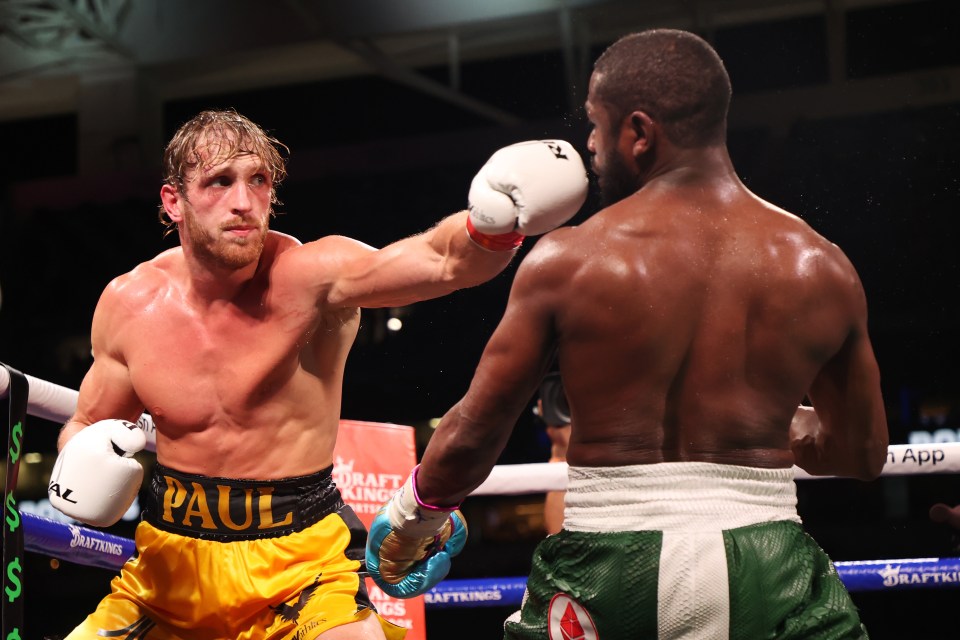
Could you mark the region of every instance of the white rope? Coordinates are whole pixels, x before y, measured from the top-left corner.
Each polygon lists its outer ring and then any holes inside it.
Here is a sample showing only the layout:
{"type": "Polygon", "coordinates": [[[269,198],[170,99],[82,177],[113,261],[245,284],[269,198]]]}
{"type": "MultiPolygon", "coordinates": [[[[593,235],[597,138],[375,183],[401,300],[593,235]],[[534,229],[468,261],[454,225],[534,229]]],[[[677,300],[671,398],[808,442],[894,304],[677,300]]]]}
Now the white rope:
{"type": "MultiPolygon", "coordinates": [[[[28,402],[28,413],[33,416],[61,423],[65,422],[74,412],[77,402],[78,392],[68,388],[24,374],[29,385],[28,402]]],[[[6,397],[9,390],[10,376],[6,368],[0,367],[0,398],[6,397]]]]}
{"type": "MultiPolygon", "coordinates": [[[[29,415],[58,423],[64,423],[74,414],[77,405],[78,391],[25,374],[29,386],[27,411],[29,415]]],[[[156,444],[156,430],[151,416],[145,413],[139,417],[137,424],[147,435],[147,450],[155,452],[156,444]]],[[[0,398],[6,397],[8,393],[10,384],[10,377],[6,368],[0,366],[0,398]]]]}
{"type": "MultiPolygon", "coordinates": [[[[471,495],[503,495],[537,493],[567,489],[567,465],[563,463],[534,463],[495,466],[487,478],[471,495]]],[[[960,443],[944,443],[916,445],[890,445],[888,449],[888,459],[882,471],[882,476],[903,476],[908,475],[960,473],[960,443]]],[[[813,476],[794,466],[796,480],[823,479],[831,476],[813,476]]]]}
{"type": "MultiPolygon", "coordinates": [[[[567,465],[563,463],[533,463],[529,464],[497,465],[483,483],[471,495],[512,495],[564,490],[567,482],[567,465]]],[[[941,443],[916,445],[889,445],[887,461],[882,472],[883,476],[917,475],[932,473],[960,473],[960,443],[941,443]]],[[[29,387],[28,402],[29,415],[61,423],[66,421],[75,411],[78,395],[77,391],[27,375],[29,387]]],[[[138,419],[138,424],[147,434],[147,450],[155,451],[156,431],[151,416],[144,414],[138,419]]],[[[9,387],[9,375],[6,369],[0,366],[0,398],[6,397],[9,387]]],[[[794,466],[796,478],[801,480],[826,478],[830,476],[813,476],[794,466]]]]}

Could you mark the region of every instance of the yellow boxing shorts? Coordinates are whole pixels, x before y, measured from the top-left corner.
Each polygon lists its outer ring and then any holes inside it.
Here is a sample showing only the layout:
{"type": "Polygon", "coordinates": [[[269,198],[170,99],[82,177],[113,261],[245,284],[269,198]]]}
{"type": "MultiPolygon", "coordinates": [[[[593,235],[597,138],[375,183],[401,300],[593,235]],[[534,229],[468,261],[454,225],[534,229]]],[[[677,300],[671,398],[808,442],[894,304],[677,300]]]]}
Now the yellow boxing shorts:
{"type": "MultiPolygon", "coordinates": [[[[378,614],[368,598],[362,575],[366,530],[351,508],[344,504],[332,479],[332,466],[310,476],[263,482],[190,475],[157,465],[151,478],[150,505],[135,534],[137,554],[111,583],[111,592],[66,640],[99,640],[105,638],[152,640],[309,640],[329,629],[378,614]]],[[[407,631],[379,618],[387,640],[401,640],[407,631]]]]}

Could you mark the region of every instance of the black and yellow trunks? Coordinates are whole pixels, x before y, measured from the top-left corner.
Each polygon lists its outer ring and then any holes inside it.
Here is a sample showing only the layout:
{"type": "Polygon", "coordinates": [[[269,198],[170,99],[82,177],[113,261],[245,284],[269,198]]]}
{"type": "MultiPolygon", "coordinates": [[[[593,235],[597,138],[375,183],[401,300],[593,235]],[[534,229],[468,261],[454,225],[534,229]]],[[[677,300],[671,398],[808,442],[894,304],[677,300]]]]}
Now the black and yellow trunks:
{"type": "Polygon", "coordinates": [[[137,553],[111,583],[111,593],[102,600],[96,610],[68,636],[66,640],[101,640],[105,637],[146,640],[308,640],[333,627],[370,620],[374,615],[388,640],[401,640],[407,631],[379,617],[366,593],[363,560],[367,531],[356,515],[342,500],[329,468],[308,476],[269,481],[253,481],[195,476],[157,465],[152,479],[149,511],[135,531],[137,553]]]}
{"type": "Polygon", "coordinates": [[[153,471],[144,519],[155,527],[164,531],[197,538],[225,542],[282,536],[301,530],[344,507],[342,498],[332,479],[332,465],[312,475],[266,481],[242,480],[188,474],[157,464],[153,471]]]}

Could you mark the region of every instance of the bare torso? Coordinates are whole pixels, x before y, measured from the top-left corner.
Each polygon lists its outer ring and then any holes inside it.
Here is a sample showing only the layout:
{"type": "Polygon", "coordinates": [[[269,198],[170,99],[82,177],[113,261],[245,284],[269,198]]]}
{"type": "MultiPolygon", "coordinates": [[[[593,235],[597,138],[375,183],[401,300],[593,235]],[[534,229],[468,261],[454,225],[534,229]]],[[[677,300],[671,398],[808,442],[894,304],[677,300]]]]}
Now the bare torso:
{"type": "Polygon", "coordinates": [[[253,279],[232,299],[197,302],[188,287],[182,251],[172,250],[137,268],[116,284],[123,304],[114,306],[115,347],[125,361],[135,394],[157,424],[157,454],[159,463],[184,471],[214,476],[266,479],[310,474],[330,464],[338,426],[344,363],[359,326],[359,308],[322,311],[312,290],[297,285],[282,254],[298,247],[292,240],[273,233],[253,279]]]}
{"type": "Polygon", "coordinates": [[[841,253],[797,218],[756,198],[735,181],[712,188],[702,183],[645,188],[577,227],[553,234],[558,246],[547,250],[543,268],[566,276],[555,279],[560,288],[552,305],[560,365],[575,424],[567,460],[573,465],[603,466],[678,461],[700,461],[766,467],[787,467],[794,463],[789,441],[790,420],[821,366],[841,347],[854,321],[853,291],[858,280],[841,253]]]}

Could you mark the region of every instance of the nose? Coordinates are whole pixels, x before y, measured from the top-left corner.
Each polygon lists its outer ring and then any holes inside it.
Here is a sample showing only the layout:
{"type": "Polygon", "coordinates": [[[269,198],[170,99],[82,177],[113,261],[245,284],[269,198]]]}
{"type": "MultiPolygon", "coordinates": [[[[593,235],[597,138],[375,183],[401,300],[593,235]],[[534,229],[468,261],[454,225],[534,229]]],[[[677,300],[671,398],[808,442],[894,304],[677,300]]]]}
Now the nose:
{"type": "Polygon", "coordinates": [[[230,203],[231,210],[236,213],[243,213],[251,210],[251,200],[247,185],[240,181],[233,183],[231,190],[230,203]]]}

